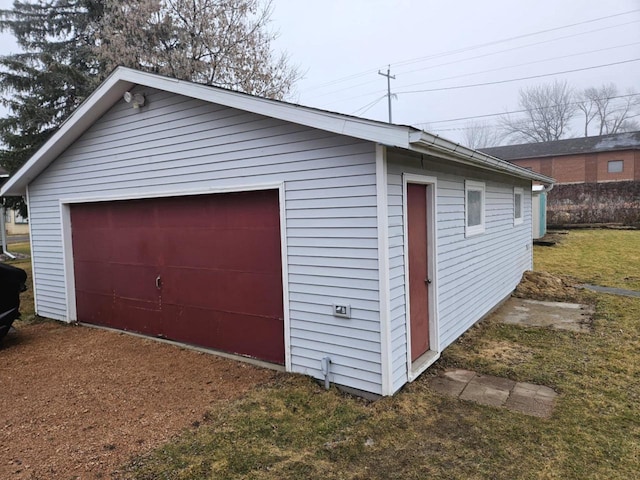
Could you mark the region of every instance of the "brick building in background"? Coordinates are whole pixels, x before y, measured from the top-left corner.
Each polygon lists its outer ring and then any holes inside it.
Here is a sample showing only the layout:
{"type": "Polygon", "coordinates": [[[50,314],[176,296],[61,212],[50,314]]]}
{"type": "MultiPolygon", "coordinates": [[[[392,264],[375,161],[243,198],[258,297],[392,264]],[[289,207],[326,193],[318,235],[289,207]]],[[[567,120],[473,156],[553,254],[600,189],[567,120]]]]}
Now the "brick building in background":
{"type": "Polygon", "coordinates": [[[547,217],[549,225],[591,223],[615,223],[640,224],[640,131],[618,134],[570,139],[556,141],[485,148],[480,151],[554,178],[557,182],[548,196],[547,217]]]}

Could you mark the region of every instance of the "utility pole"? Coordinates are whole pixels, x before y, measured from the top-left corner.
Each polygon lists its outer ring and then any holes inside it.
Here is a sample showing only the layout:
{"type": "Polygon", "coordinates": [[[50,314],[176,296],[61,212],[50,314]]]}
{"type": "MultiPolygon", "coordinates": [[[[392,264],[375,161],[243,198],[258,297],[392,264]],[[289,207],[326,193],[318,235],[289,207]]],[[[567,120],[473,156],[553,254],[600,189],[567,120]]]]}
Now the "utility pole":
{"type": "Polygon", "coordinates": [[[388,105],[388,109],[389,123],[392,123],[392,107],[391,103],[392,97],[391,91],[390,82],[391,79],[395,79],[395,76],[390,75],[390,66],[389,64],[386,74],[380,71],[377,73],[380,75],[387,77],[387,89],[388,105]]]}

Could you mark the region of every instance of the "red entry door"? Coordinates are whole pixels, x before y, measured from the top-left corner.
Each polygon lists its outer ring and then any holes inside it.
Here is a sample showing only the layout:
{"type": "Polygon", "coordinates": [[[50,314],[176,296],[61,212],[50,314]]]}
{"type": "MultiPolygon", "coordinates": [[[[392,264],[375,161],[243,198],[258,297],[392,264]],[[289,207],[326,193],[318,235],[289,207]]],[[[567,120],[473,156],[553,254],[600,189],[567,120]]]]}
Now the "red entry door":
{"type": "Polygon", "coordinates": [[[71,205],[71,215],[78,321],[147,334],[253,357],[275,363],[284,364],[284,335],[279,207],[278,191],[262,191],[71,205]]]}
{"type": "Polygon", "coordinates": [[[409,274],[410,318],[411,342],[411,358],[413,362],[429,350],[429,289],[428,266],[427,219],[427,185],[408,183],[407,188],[407,210],[408,232],[409,274]]]}

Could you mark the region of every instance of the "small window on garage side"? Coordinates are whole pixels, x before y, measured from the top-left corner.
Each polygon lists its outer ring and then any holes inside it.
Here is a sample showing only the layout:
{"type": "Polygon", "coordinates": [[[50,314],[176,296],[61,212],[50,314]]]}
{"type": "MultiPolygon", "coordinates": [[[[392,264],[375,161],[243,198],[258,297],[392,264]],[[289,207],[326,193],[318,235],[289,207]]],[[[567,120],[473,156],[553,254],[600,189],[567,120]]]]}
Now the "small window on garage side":
{"type": "Polygon", "coordinates": [[[623,160],[611,160],[613,161],[608,161],[608,173],[619,173],[623,172],[623,168],[624,164],[623,160]]]}
{"type": "Polygon", "coordinates": [[[514,225],[518,225],[523,223],[523,189],[521,188],[515,187],[513,196],[514,206],[514,225]]]}
{"type": "Polygon", "coordinates": [[[480,234],[485,231],[485,184],[481,182],[467,180],[465,183],[465,236],[470,236],[480,234]]]}

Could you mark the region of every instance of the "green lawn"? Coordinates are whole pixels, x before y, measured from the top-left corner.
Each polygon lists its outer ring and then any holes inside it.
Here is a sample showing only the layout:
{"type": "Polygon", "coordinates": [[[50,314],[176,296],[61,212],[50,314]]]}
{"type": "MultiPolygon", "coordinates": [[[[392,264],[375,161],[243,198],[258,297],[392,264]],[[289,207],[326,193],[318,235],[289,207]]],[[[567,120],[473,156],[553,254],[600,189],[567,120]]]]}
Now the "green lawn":
{"type": "Polygon", "coordinates": [[[599,285],[636,290],[640,290],[640,230],[576,230],[570,232],[567,239],[553,248],[545,247],[534,247],[535,269],[554,273],[574,276],[582,281],[599,285]]]}
{"type": "MultiPolygon", "coordinates": [[[[428,372],[393,397],[373,403],[324,389],[308,378],[282,374],[275,383],[253,391],[243,399],[220,406],[172,442],[128,464],[112,478],[161,479],[430,479],[636,479],[640,468],[640,299],[593,294],[597,312],[591,333],[562,332],[497,324],[490,318],[475,327],[444,352],[443,358],[428,372]],[[541,419],[438,395],[428,387],[428,377],[444,367],[459,367],[553,387],[560,395],[552,419],[541,419]]],[[[561,246],[534,248],[536,269],[571,275],[580,281],[640,289],[639,231],[572,231],[561,246]]]]}

